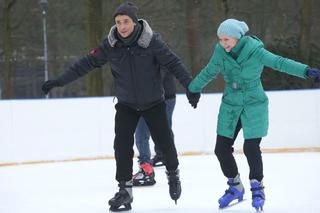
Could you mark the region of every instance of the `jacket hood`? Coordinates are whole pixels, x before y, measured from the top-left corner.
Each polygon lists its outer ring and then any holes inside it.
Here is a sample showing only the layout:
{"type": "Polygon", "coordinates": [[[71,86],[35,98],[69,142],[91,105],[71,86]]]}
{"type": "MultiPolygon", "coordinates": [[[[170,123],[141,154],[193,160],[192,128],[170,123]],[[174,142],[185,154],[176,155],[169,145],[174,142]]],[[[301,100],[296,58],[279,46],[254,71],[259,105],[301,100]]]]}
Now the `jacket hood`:
{"type": "MultiPolygon", "coordinates": [[[[146,48],[149,46],[153,36],[153,32],[150,26],[147,21],[143,19],[139,19],[138,23],[142,24],[143,28],[142,27],[142,32],[137,42],[140,47],[146,48]]],[[[117,42],[119,41],[115,36],[116,25],[115,25],[111,27],[111,28],[108,35],[108,42],[112,48],[113,47],[114,47],[117,42]]]]}

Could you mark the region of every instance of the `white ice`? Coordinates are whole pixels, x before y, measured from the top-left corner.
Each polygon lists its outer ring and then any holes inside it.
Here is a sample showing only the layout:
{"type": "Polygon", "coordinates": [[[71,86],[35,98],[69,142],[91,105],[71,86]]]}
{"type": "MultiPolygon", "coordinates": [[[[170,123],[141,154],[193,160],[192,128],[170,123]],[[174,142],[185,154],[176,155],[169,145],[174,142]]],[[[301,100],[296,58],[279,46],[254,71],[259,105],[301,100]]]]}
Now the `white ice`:
{"type": "MultiPolygon", "coordinates": [[[[109,211],[108,201],[117,190],[117,184],[114,179],[115,173],[115,160],[97,160],[76,162],[41,164],[18,166],[0,167],[0,213],[104,213],[109,211]]],[[[236,158],[241,176],[246,189],[246,201],[225,210],[219,210],[217,201],[226,188],[226,180],[223,176],[215,155],[195,156],[179,156],[183,193],[176,206],[169,196],[167,181],[165,175],[165,168],[155,168],[157,182],[155,186],[134,188],[134,199],[131,212],[140,213],[152,212],[157,213],[197,213],[230,212],[256,212],[251,206],[251,197],[248,178],[248,169],[246,158],[241,154],[236,154],[236,158]]],[[[319,181],[320,169],[320,153],[285,153],[269,154],[265,153],[263,157],[264,163],[264,181],[266,197],[264,212],[295,212],[320,213],[319,199],[320,185],[319,181]]],[[[137,171],[136,158],[133,172],[137,171]]]]}

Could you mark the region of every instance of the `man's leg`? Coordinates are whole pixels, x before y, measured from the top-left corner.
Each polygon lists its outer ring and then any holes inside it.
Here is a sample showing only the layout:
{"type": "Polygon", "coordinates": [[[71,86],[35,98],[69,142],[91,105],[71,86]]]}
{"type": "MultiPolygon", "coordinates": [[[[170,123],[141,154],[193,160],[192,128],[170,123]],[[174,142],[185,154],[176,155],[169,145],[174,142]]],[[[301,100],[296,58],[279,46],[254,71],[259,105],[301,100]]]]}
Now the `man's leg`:
{"type": "Polygon", "coordinates": [[[167,170],[176,170],[179,163],[177,157],[177,152],[175,147],[174,142],[173,134],[168,122],[167,117],[166,110],[166,106],[164,102],[163,102],[150,109],[143,112],[143,116],[148,126],[151,133],[151,136],[156,145],[164,155],[166,162],[166,166],[167,170]]]}
{"type": "Polygon", "coordinates": [[[132,181],[133,149],[133,145],[134,141],[133,137],[136,126],[140,115],[134,110],[122,104],[116,104],[115,127],[115,132],[114,147],[116,163],[116,179],[119,183],[119,191],[108,202],[110,206],[110,211],[116,211],[131,210],[131,204],[133,201],[132,187],[133,185],[132,181]]]}
{"type": "MultiPolygon", "coordinates": [[[[172,129],[172,117],[176,102],[176,99],[174,98],[170,99],[168,99],[165,101],[166,105],[166,111],[168,123],[170,128],[172,129]]],[[[157,146],[154,147],[156,155],[157,156],[162,157],[163,155],[162,153],[157,146]]]]}
{"type": "Polygon", "coordinates": [[[168,182],[169,186],[169,192],[172,199],[176,202],[180,198],[181,192],[181,186],[178,167],[179,164],[177,156],[177,152],[174,143],[173,134],[171,129],[169,126],[166,113],[166,107],[164,102],[163,102],[148,110],[144,111],[142,115],[143,115],[151,133],[151,135],[156,146],[158,146],[164,155],[166,164],[168,182]]]}
{"type": "Polygon", "coordinates": [[[132,179],[132,175],[133,157],[134,153],[133,149],[134,139],[134,134],[136,127],[138,121],[140,116],[135,110],[128,107],[122,104],[116,104],[115,127],[115,132],[114,147],[116,163],[117,168],[116,175],[116,180],[121,181],[128,181],[132,179]]]}

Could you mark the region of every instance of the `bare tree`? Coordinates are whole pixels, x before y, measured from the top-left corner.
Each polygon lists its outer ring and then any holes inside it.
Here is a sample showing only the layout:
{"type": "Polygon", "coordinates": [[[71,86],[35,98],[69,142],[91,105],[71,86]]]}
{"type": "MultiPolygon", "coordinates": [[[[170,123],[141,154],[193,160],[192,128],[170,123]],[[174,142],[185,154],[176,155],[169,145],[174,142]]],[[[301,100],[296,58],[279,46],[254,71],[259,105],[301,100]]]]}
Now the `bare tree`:
{"type": "Polygon", "coordinates": [[[312,22],[311,24],[312,16],[312,0],[303,0],[303,4],[301,14],[301,25],[300,23],[301,28],[300,39],[299,44],[300,48],[300,54],[301,58],[306,62],[304,63],[309,63],[310,55],[310,49],[311,51],[310,44],[310,36],[311,28],[312,22]]]}
{"type": "MultiPolygon", "coordinates": [[[[88,0],[88,37],[89,43],[88,41],[89,48],[92,48],[97,46],[101,41],[103,31],[102,16],[103,18],[102,11],[102,0],[88,0]]],[[[93,72],[87,77],[86,82],[86,92],[88,96],[102,96],[103,94],[103,76],[101,70],[101,69],[98,70],[93,72]]]]}
{"type": "Polygon", "coordinates": [[[16,2],[16,0],[5,0],[4,3],[3,11],[4,31],[3,41],[4,49],[4,62],[3,83],[3,88],[2,97],[6,99],[8,98],[12,98],[13,94],[12,75],[12,54],[13,50],[12,45],[12,34],[11,19],[11,15],[13,7],[16,2]]]}
{"type": "Polygon", "coordinates": [[[201,54],[200,53],[200,38],[201,34],[200,27],[200,13],[201,1],[197,0],[187,0],[186,3],[186,9],[187,16],[186,14],[187,22],[187,29],[188,43],[190,55],[191,68],[194,76],[195,75],[199,72],[199,71],[202,65],[200,63],[201,54]]]}

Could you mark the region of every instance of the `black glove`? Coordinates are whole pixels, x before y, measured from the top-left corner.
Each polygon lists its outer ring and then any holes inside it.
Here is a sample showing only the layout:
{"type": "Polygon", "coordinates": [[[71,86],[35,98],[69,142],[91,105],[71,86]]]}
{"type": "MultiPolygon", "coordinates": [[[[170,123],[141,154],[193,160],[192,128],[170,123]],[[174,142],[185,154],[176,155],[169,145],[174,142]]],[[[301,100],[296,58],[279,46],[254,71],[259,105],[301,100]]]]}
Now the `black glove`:
{"type": "Polygon", "coordinates": [[[56,80],[49,80],[45,82],[42,86],[42,91],[47,95],[52,88],[56,87],[60,87],[62,85],[56,80]]]}
{"type": "Polygon", "coordinates": [[[186,94],[189,101],[189,102],[193,108],[196,108],[197,106],[197,104],[199,100],[201,95],[199,94],[201,93],[194,93],[190,92],[187,88],[186,94]]]}
{"type": "Polygon", "coordinates": [[[306,75],[310,78],[314,78],[315,80],[315,82],[319,83],[320,81],[320,70],[316,68],[307,68],[306,73],[306,75]]]}

